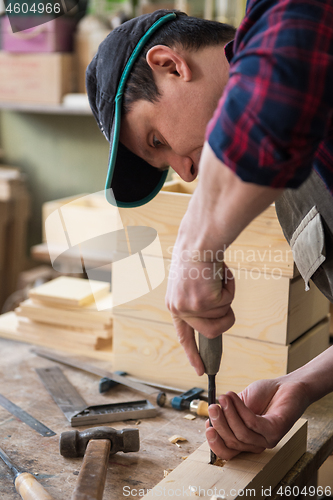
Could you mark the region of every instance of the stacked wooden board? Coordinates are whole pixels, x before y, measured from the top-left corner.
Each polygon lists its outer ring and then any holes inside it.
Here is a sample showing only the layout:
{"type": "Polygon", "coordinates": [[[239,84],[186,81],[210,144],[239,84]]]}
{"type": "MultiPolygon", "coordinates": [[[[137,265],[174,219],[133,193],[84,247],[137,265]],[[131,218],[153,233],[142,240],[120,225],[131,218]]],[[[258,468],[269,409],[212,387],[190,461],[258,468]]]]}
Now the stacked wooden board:
{"type": "Polygon", "coordinates": [[[112,297],[108,283],[69,277],[60,277],[31,290],[29,299],[21,303],[14,313],[8,313],[0,316],[0,336],[2,336],[52,348],[103,359],[110,359],[112,346],[112,297]]]}
{"type": "MultiPolygon", "coordinates": [[[[328,347],[329,325],[328,319],[329,303],[313,284],[309,292],[305,292],[304,283],[295,268],[291,252],[278,222],[274,206],[271,206],[247,227],[226,252],[225,261],[233,271],[236,282],[236,294],[233,306],[236,318],[236,324],[223,335],[224,348],[221,369],[217,377],[217,388],[220,393],[230,390],[238,392],[257,379],[276,377],[287,373],[304,364],[328,347]]],[[[176,239],[179,225],[191,198],[182,182],[173,181],[149,203],[141,207],[128,209],[120,209],[121,218],[124,226],[149,226],[155,229],[159,237],[165,270],[165,279],[158,287],[130,302],[119,304],[118,295],[125,296],[121,277],[113,272],[112,281],[114,305],[113,351],[114,369],[126,371],[142,379],[177,386],[183,389],[201,384],[197,377],[178,342],[171,318],[164,301],[172,249],[176,239]]],[[[153,259],[160,260],[158,246],[152,246],[149,265],[153,259]]],[[[204,378],[201,385],[206,386],[204,378]]],[[[147,266],[147,257],[143,256],[147,266]]]]}
{"type": "Polygon", "coordinates": [[[26,251],[27,225],[30,214],[30,197],[28,193],[24,177],[18,169],[5,166],[0,166],[0,284],[0,311],[6,299],[17,289],[17,284],[19,273],[24,270],[26,263],[26,251]]]}

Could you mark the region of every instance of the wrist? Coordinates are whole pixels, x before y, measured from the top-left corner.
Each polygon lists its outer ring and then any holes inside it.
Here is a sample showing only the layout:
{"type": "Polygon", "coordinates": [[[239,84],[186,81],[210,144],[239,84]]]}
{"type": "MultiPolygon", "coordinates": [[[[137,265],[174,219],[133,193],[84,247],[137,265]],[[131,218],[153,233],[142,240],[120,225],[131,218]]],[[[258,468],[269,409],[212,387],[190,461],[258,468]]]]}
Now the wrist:
{"type": "Polygon", "coordinates": [[[177,250],[177,253],[184,262],[191,262],[196,263],[200,262],[207,263],[217,263],[222,264],[224,260],[224,254],[227,246],[223,241],[223,236],[217,231],[218,225],[212,224],[212,217],[204,217],[203,212],[200,219],[194,215],[193,211],[188,211],[182,221],[179,230],[175,246],[177,250]]]}

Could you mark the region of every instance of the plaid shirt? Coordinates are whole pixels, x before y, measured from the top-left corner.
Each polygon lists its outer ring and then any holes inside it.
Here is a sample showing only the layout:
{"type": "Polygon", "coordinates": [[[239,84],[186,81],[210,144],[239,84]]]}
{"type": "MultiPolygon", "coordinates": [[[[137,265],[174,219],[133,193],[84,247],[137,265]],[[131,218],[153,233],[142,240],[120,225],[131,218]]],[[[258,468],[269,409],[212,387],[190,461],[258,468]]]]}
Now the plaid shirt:
{"type": "Polygon", "coordinates": [[[244,181],[277,188],[297,188],[308,176],[314,167],[333,194],[333,0],[248,0],[246,15],[237,31],[235,40],[226,46],[225,51],[230,64],[230,78],[213,117],[207,128],[206,137],[215,154],[244,181]]]}

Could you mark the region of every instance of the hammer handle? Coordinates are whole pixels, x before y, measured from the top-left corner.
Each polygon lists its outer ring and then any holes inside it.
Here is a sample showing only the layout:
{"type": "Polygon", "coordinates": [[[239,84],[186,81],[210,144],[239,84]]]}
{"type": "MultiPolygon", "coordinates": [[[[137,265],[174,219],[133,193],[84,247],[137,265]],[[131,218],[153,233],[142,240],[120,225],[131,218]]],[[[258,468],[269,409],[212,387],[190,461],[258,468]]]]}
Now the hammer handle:
{"type": "Polygon", "coordinates": [[[15,480],[15,487],[17,492],[19,493],[23,500],[54,500],[41,485],[32,474],[31,474],[25,472],[18,475],[15,480]]]}
{"type": "Polygon", "coordinates": [[[89,441],[85,454],[83,462],[78,478],[76,487],[72,496],[72,500],[102,500],[106,477],[107,467],[109,458],[111,442],[107,439],[93,439],[89,441]]]}

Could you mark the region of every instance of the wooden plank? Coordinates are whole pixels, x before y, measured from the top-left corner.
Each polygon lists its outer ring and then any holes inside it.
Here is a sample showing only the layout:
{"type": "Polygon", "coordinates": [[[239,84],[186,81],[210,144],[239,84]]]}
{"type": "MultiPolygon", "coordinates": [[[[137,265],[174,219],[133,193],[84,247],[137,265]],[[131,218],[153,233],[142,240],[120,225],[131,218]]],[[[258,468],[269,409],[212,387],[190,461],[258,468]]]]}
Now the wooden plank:
{"type": "Polygon", "coordinates": [[[79,343],[80,339],[81,334],[84,342],[84,339],[90,339],[94,342],[99,338],[110,339],[112,336],[112,324],[105,327],[102,325],[98,325],[95,327],[90,328],[87,323],[85,326],[72,326],[48,322],[42,322],[34,320],[24,315],[20,307],[15,309],[16,314],[19,318],[19,324],[31,325],[31,330],[34,329],[42,334],[49,335],[53,334],[56,335],[62,335],[70,337],[75,334],[79,343]]]}
{"type": "MultiPolygon", "coordinates": [[[[152,382],[171,385],[185,390],[192,386],[206,387],[206,375],[199,379],[190,365],[183,350],[178,341],[174,328],[171,324],[161,323],[129,317],[114,315],[113,334],[114,364],[114,370],[123,370],[138,378],[152,382]]],[[[238,392],[256,380],[280,376],[301,365],[322,352],[327,344],[329,324],[327,318],[297,340],[291,345],[285,346],[253,339],[249,339],[223,334],[223,356],[220,371],[216,378],[217,392],[224,392],[231,390],[238,392]]]]}
{"type": "Polygon", "coordinates": [[[110,328],[112,327],[112,310],[97,310],[98,307],[102,307],[104,302],[111,302],[111,294],[109,294],[105,297],[97,301],[97,308],[95,303],[79,308],[61,308],[61,314],[59,308],[60,307],[52,307],[36,302],[31,299],[26,300],[20,304],[20,308],[22,315],[32,320],[51,324],[69,326],[79,328],[91,328],[95,329],[110,328]]]}
{"type": "Polygon", "coordinates": [[[109,342],[109,346],[97,350],[91,347],[87,347],[80,342],[76,342],[75,344],[67,343],[60,344],[57,337],[53,335],[38,335],[34,331],[32,335],[26,332],[21,331],[18,324],[18,318],[14,312],[10,312],[0,316],[0,337],[41,346],[57,350],[61,349],[72,354],[76,354],[107,361],[112,363],[112,347],[109,342]]]}
{"type": "Polygon", "coordinates": [[[232,500],[248,497],[259,498],[269,497],[272,490],[297,461],[306,452],[307,428],[307,421],[301,418],[277,445],[272,450],[266,450],[260,454],[242,453],[221,467],[208,464],[209,450],[208,443],[204,444],[151,490],[144,498],[155,498],[163,493],[164,497],[173,497],[178,496],[182,498],[189,496],[211,499],[214,494],[232,500]],[[190,495],[190,487],[194,493],[190,495]]]}
{"type": "Polygon", "coordinates": [[[98,281],[62,276],[29,291],[29,297],[44,303],[61,304],[73,307],[81,307],[90,303],[108,294],[110,288],[108,283],[98,281]]]}
{"type": "MultiPolygon", "coordinates": [[[[283,277],[276,278],[272,275],[244,270],[234,272],[236,292],[232,306],[236,319],[235,325],[229,330],[228,334],[247,338],[251,338],[286,345],[293,341],[327,316],[329,308],[329,302],[313,284],[307,293],[302,278],[297,278],[293,280],[283,277]]],[[[114,307],[114,313],[118,315],[127,316],[172,324],[172,318],[165,304],[168,277],[171,261],[164,258],[165,272],[165,279],[161,284],[147,294],[129,302],[114,307]]],[[[115,293],[125,287],[120,276],[115,284],[118,275],[112,274],[112,287],[115,293]]]]}
{"type": "Polygon", "coordinates": [[[46,337],[52,337],[57,341],[58,349],[62,349],[62,346],[71,346],[74,348],[78,345],[93,349],[97,349],[112,346],[112,329],[106,330],[89,330],[57,327],[43,323],[35,322],[23,317],[18,316],[18,331],[24,334],[26,338],[33,342],[36,340],[46,337]]]}

